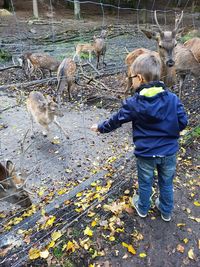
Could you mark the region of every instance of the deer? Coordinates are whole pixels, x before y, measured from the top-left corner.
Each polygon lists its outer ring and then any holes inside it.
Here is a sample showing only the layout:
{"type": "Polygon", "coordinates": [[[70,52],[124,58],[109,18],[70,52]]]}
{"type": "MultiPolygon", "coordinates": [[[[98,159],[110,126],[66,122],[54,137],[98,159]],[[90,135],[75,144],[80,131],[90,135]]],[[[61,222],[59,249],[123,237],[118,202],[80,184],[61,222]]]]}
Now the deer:
{"type": "Polygon", "coordinates": [[[67,139],[69,138],[66,132],[57,120],[57,116],[61,117],[65,116],[64,115],[61,111],[58,105],[51,96],[47,95],[46,98],[41,92],[33,91],[29,94],[27,101],[27,109],[30,115],[31,119],[31,124],[32,138],[34,137],[33,130],[33,118],[37,124],[41,127],[43,131],[42,132],[45,137],[47,137],[51,138],[50,129],[49,130],[50,124],[54,123],[57,127],[61,129],[67,139]]]}
{"type": "Polygon", "coordinates": [[[27,208],[32,205],[32,203],[29,195],[32,194],[26,187],[25,174],[23,176],[19,173],[16,172],[15,166],[12,161],[8,160],[7,159],[5,167],[1,162],[0,165],[0,199],[4,201],[4,200],[8,202],[13,204],[17,204],[24,208],[27,208]]]}
{"type": "MultiPolygon", "coordinates": [[[[144,30],[141,31],[150,39],[153,39],[157,41],[158,47],[158,51],[154,52],[156,56],[160,58],[162,64],[161,65],[161,78],[165,83],[169,87],[173,85],[175,80],[176,74],[174,64],[175,66],[175,48],[177,44],[176,37],[177,32],[183,17],[183,11],[178,19],[176,19],[175,26],[175,28],[171,31],[163,31],[160,26],[158,22],[157,15],[156,11],[154,11],[154,17],[156,24],[158,28],[158,32],[155,32],[144,30]]],[[[133,51],[128,54],[125,60],[125,62],[128,68],[128,81],[126,89],[125,94],[131,89],[131,85],[130,68],[132,64],[137,57],[138,56],[145,53],[152,53],[152,51],[144,48],[140,48],[133,51]]]]}
{"type": "Polygon", "coordinates": [[[22,55],[22,68],[29,79],[31,78],[31,75],[37,71],[39,71],[42,79],[44,76],[44,70],[48,70],[49,72],[50,78],[52,75],[52,71],[57,71],[58,68],[60,64],[60,61],[49,55],[44,53],[33,53],[27,52],[22,55]]]}
{"type": "Polygon", "coordinates": [[[77,56],[79,61],[80,61],[80,54],[83,52],[87,52],[89,55],[89,62],[91,62],[92,57],[92,53],[96,53],[95,54],[97,58],[96,68],[98,69],[99,65],[100,58],[102,55],[103,59],[103,65],[106,65],[106,63],[104,62],[106,50],[106,42],[107,32],[106,30],[102,30],[99,36],[94,35],[93,38],[93,43],[79,44],[77,44],[76,49],[76,51],[73,58],[74,61],[77,56]]]}
{"type": "Polygon", "coordinates": [[[188,49],[184,42],[183,46],[182,44],[178,44],[175,51],[175,67],[176,73],[179,78],[179,98],[181,98],[181,95],[183,87],[184,81],[187,75],[190,74],[197,80],[199,79],[200,68],[200,64],[198,60],[198,53],[196,57],[195,54],[195,49],[188,49]]]}
{"type": "Polygon", "coordinates": [[[106,65],[106,64],[104,60],[105,59],[106,47],[106,42],[107,32],[106,30],[102,30],[100,35],[99,37],[93,36],[94,41],[93,45],[94,47],[94,51],[97,57],[97,62],[96,67],[98,70],[100,58],[102,55],[102,59],[103,65],[107,66],[106,65]]]}
{"type": "Polygon", "coordinates": [[[73,57],[73,60],[75,60],[77,56],[78,60],[79,61],[80,61],[80,57],[81,53],[88,53],[89,55],[89,61],[90,63],[92,58],[92,54],[94,51],[94,45],[89,43],[85,43],[87,44],[77,44],[76,49],[76,51],[73,57]]]}
{"type": "Polygon", "coordinates": [[[200,64],[200,38],[196,37],[194,38],[193,38],[189,40],[184,43],[184,47],[188,48],[189,49],[190,49],[194,56],[198,63],[199,62],[200,64]]]}
{"type": "Polygon", "coordinates": [[[57,75],[58,84],[57,87],[57,91],[58,103],[62,102],[61,101],[61,97],[63,98],[64,91],[67,84],[68,97],[70,102],[71,98],[71,87],[73,83],[76,83],[76,68],[77,70],[76,64],[73,60],[69,58],[65,58],[61,63],[58,68],[57,75]]]}

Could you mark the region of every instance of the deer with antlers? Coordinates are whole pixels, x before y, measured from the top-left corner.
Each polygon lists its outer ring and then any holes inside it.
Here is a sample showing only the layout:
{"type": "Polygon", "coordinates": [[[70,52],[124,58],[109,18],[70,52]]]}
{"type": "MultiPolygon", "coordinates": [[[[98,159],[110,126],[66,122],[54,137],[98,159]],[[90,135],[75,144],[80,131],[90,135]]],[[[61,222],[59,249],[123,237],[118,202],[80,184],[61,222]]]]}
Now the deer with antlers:
{"type": "Polygon", "coordinates": [[[27,109],[30,115],[31,119],[31,123],[32,137],[33,135],[33,119],[34,119],[36,123],[42,127],[43,131],[43,135],[51,138],[50,132],[50,128],[49,128],[52,123],[56,124],[58,128],[60,128],[64,134],[67,139],[69,137],[68,136],[66,132],[57,120],[57,116],[61,117],[65,116],[64,115],[61,111],[58,105],[54,100],[53,98],[48,95],[46,97],[41,93],[36,91],[32,91],[29,95],[27,101],[27,109]]]}
{"type": "Polygon", "coordinates": [[[24,208],[26,208],[32,205],[32,203],[29,195],[32,194],[26,187],[26,181],[25,176],[28,176],[24,172],[23,176],[21,173],[17,173],[14,164],[9,159],[6,163],[5,167],[1,162],[0,165],[0,199],[4,201],[4,200],[8,202],[13,204],[17,204],[24,208]]]}
{"type": "MultiPolygon", "coordinates": [[[[149,39],[153,39],[157,41],[158,47],[158,51],[154,54],[161,59],[161,78],[165,83],[167,86],[171,86],[174,84],[175,78],[175,74],[176,74],[174,66],[175,64],[175,48],[177,44],[176,37],[177,32],[183,17],[183,11],[178,19],[176,19],[175,24],[175,28],[171,31],[163,31],[160,26],[158,22],[157,15],[156,11],[154,11],[154,17],[156,24],[158,28],[158,32],[146,31],[148,30],[142,30],[142,31],[149,39]]],[[[127,63],[128,71],[128,82],[126,90],[126,93],[130,90],[132,85],[131,82],[131,77],[130,68],[135,59],[140,55],[146,53],[152,53],[152,51],[144,48],[140,48],[133,51],[128,54],[125,60],[126,65],[127,63]]]]}

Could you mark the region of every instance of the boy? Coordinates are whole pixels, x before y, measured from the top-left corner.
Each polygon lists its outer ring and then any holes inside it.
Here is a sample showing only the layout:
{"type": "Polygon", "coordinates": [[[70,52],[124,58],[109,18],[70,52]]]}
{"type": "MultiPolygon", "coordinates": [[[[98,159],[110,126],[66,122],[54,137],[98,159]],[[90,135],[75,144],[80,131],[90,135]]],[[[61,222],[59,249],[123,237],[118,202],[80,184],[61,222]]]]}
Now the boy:
{"type": "Polygon", "coordinates": [[[176,167],[176,153],[178,150],[178,143],[179,133],[187,126],[187,117],[182,104],[176,95],[168,91],[164,83],[159,81],[161,69],[161,63],[159,58],[150,53],[141,55],[132,63],[131,70],[132,86],[135,90],[135,94],[124,101],[122,106],[118,112],[99,125],[95,124],[90,129],[96,132],[107,133],[119,128],[124,123],[132,121],[133,133],[133,140],[135,145],[135,149],[134,153],[136,157],[139,189],[139,194],[132,198],[132,203],[140,217],[146,217],[150,206],[150,198],[152,190],[152,186],[154,175],[154,170],[157,169],[158,175],[158,182],[160,194],[156,201],[156,206],[161,213],[161,218],[165,221],[170,221],[173,208],[173,179],[176,167]]]}

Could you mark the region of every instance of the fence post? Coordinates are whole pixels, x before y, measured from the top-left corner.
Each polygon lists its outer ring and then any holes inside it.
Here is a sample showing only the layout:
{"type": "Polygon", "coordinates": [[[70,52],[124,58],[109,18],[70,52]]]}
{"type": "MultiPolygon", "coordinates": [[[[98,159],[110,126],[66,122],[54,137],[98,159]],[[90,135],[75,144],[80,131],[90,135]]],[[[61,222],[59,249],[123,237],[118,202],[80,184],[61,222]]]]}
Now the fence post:
{"type": "Polygon", "coordinates": [[[38,14],[38,4],[37,0],[33,0],[33,13],[34,17],[38,19],[39,15],[38,14]]]}

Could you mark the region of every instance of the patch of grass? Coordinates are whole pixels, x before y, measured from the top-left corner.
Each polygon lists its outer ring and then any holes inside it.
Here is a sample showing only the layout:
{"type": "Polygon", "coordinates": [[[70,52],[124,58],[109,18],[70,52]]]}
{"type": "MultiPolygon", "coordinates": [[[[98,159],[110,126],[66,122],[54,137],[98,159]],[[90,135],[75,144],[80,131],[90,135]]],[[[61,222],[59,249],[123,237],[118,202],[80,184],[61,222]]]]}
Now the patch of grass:
{"type": "Polygon", "coordinates": [[[191,39],[192,38],[196,37],[200,37],[200,33],[196,31],[192,31],[187,34],[181,37],[181,42],[183,42],[183,43],[191,39]]]}
{"type": "Polygon", "coordinates": [[[187,146],[194,142],[194,140],[196,140],[200,138],[200,125],[197,125],[196,127],[191,130],[184,136],[183,137],[182,141],[183,145],[186,145],[187,146]]]}
{"type": "Polygon", "coordinates": [[[63,265],[61,266],[66,267],[76,267],[76,266],[70,259],[66,259],[63,263],[63,265]]]}
{"type": "Polygon", "coordinates": [[[5,50],[1,49],[0,50],[0,62],[4,62],[8,61],[12,59],[12,57],[11,53],[5,50]]]}
{"type": "Polygon", "coordinates": [[[60,259],[63,255],[63,253],[62,248],[58,247],[55,247],[53,250],[53,255],[58,259],[60,259]]]}

